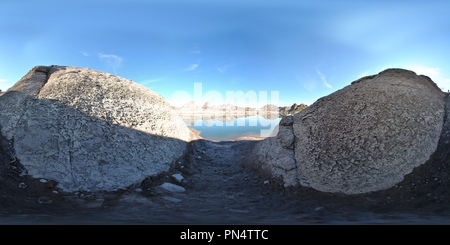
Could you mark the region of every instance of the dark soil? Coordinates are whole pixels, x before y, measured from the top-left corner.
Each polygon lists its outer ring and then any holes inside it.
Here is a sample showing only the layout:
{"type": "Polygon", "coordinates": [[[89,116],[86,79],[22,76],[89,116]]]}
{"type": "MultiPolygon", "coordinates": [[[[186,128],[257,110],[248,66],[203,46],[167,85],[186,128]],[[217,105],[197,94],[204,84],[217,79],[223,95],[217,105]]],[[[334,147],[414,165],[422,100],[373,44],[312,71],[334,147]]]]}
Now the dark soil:
{"type": "Polygon", "coordinates": [[[1,137],[0,142],[0,224],[278,224],[446,224],[450,224],[450,191],[449,162],[450,130],[447,125],[443,131],[438,148],[428,162],[417,168],[399,184],[387,190],[358,195],[351,195],[324,193],[307,187],[284,188],[281,184],[256,171],[244,161],[249,148],[257,141],[215,142],[200,140],[193,142],[189,153],[172,167],[169,173],[146,179],[139,185],[115,192],[90,193],[86,192],[64,193],[56,187],[58,183],[34,178],[28,175],[23,167],[15,157],[11,147],[12,142],[1,137]],[[172,183],[185,188],[184,192],[171,192],[159,187],[164,183],[172,183]],[[172,174],[180,174],[185,178],[179,183],[172,174]]]}

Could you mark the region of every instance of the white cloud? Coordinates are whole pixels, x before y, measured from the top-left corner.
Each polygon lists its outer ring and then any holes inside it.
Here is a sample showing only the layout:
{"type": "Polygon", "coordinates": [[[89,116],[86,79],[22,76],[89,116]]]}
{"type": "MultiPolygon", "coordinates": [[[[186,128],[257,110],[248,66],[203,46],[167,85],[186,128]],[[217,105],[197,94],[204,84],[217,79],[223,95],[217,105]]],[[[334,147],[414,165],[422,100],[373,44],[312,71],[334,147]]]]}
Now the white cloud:
{"type": "Polygon", "coordinates": [[[359,75],[360,78],[370,75],[372,74],[370,74],[371,70],[369,70],[371,69],[367,70],[363,72],[359,75]]]}
{"type": "Polygon", "coordinates": [[[409,69],[415,72],[416,74],[421,75],[425,75],[430,77],[439,77],[441,74],[440,68],[428,67],[423,67],[418,66],[414,67],[406,68],[409,69]]]}
{"type": "Polygon", "coordinates": [[[316,86],[316,82],[310,80],[302,82],[303,87],[309,91],[311,91],[315,90],[316,86]]]}
{"type": "Polygon", "coordinates": [[[201,51],[197,50],[193,50],[189,53],[192,54],[201,54],[201,51]]]}
{"type": "Polygon", "coordinates": [[[195,70],[198,66],[198,64],[192,64],[187,68],[183,70],[188,71],[190,71],[195,70]]]}
{"type": "Polygon", "coordinates": [[[219,73],[224,73],[235,65],[236,64],[228,64],[224,65],[219,66],[221,67],[216,67],[217,71],[221,72],[219,73]]]}
{"type": "Polygon", "coordinates": [[[201,52],[197,46],[195,46],[187,52],[189,53],[187,54],[191,54],[189,55],[194,54],[201,54],[201,52]]]}
{"type": "Polygon", "coordinates": [[[326,87],[331,88],[333,87],[327,82],[325,77],[321,72],[316,69],[316,71],[320,77],[326,87]]]}
{"type": "Polygon", "coordinates": [[[0,79],[0,82],[7,82],[7,79],[0,79]]]}
{"type": "Polygon", "coordinates": [[[85,56],[89,56],[89,54],[85,52],[83,52],[81,53],[85,56]]]}
{"type": "Polygon", "coordinates": [[[142,82],[140,82],[141,85],[145,85],[156,82],[163,80],[163,78],[160,78],[156,79],[152,79],[146,80],[142,82]]]}
{"type": "Polygon", "coordinates": [[[122,57],[117,56],[112,54],[103,54],[99,53],[99,58],[106,61],[109,66],[114,70],[114,73],[117,73],[116,70],[121,65],[122,61],[122,57]]]}

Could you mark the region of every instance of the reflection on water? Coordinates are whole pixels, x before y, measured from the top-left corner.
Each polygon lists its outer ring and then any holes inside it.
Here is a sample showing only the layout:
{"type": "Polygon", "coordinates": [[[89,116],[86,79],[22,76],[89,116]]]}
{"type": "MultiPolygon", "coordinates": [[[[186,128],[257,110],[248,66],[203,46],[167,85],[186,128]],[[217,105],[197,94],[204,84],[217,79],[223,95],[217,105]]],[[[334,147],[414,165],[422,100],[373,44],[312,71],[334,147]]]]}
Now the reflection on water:
{"type": "Polygon", "coordinates": [[[182,118],[186,125],[199,131],[201,136],[206,139],[216,141],[225,141],[234,140],[240,137],[246,136],[261,137],[268,137],[271,135],[276,135],[278,127],[276,127],[281,119],[282,118],[266,118],[261,116],[235,117],[226,117],[219,119],[213,119],[210,117],[203,115],[198,115],[192,114],[187,117],[183,115],[182,118]]]}

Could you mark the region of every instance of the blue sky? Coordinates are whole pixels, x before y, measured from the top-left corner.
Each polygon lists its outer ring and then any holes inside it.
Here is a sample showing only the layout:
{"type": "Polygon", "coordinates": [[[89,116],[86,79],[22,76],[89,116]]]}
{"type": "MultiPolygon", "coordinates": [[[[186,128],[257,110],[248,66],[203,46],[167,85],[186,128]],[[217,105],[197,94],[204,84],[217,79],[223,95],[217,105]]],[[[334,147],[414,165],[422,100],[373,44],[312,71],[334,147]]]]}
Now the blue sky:
{"type": "Polygon", "coordinates": [[[184,91],[194,96],[194,83],[201,83],[203,93],[213,90],[225,95],[226,91],[269,91],[279,91],[279,106],[303,103],[310,105],[319,98],[342,88],[362,76],[375,74],[387,68],[404,68],[429,76],[446,92],[450,87],[450,1],[356,1],[248,0],[154,0],[102,1],[98,0],[56,1],[2,0],[0,4],[0,89],[6,90],[36,65],[62,65],[92,68],[130,79],[155,91],[171,101],[175,91],[184,91]]]}

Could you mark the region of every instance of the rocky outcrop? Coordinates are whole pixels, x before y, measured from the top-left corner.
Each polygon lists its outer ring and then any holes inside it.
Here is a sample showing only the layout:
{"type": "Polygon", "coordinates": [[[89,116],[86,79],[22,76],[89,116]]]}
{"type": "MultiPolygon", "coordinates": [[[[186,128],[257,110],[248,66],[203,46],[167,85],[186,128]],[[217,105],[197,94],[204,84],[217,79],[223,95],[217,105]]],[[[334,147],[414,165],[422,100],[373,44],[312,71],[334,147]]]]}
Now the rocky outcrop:
{"type": "Polygon", "coordinates": [[[146,178],[168,170],[171,164],[183,155],[189,142],[194,136],[179,118],[174,114],[169,105],[161,96],[146,88],[129,80],[105,73],[89,69],[56,66],[48,67],[41,66],[34,68],[0,98],[0,117],[1,133],[9,139],[13,140],[16,157],[33,177],[51,179],[57,181],[60,188],[65,191],[86,190],[91,191],[104,190],[111,191],[125,188],[141,181],[146,178]]]}
{"type": "Polygon", "coordinates": [[[304,104],[303,103],[299,105],[295,103],[290,107],[280,107],[280,115],[283,116],[291,116],[307,108],[308,106],[304,104]]]}
{"type": "Polygon", "coordinates": [[[399,182],[416,167],[426,162],[436,149],[444,120],[444,94],[427,76],[418,76],[414,72],[400,69],[388,69],[375,76],[365,77],[330,95],[322,98],[309,107],[293,116],[292,128],[280,124],[280,131],[275,138],[262,141],[255,146],[252,155],[257,160],[256,164],[272,171],[273,176],[284,181],[285,185],[299,185],[308,186],[320,191],[353,194],[375,191],[390,188],[399,182]],[[286,155],[294,158],[282,160],[286,155]],[[278,152],[283,153],[278,157],[274,157],[278,152]],[[295,142],[290,147],[287,142],[295,142]],[[283,126],[289,128],[282,131],[283,126]],[[293,134],[285,133],[292,130],[293,134]]]}
{"type": "Polygon", "coordinates": [[[298,185],[297,167],[295,159],[294,148],[295,139],[292,127],[293,121],[293,116],[287,116],[282,118],[274,132],[278,132],[276,136],[270,137],[255,144],[249,155],[250,157],[245,161],[255,164],[253,167],[282,181],[285,186],[293,186],[298,185]]]}

